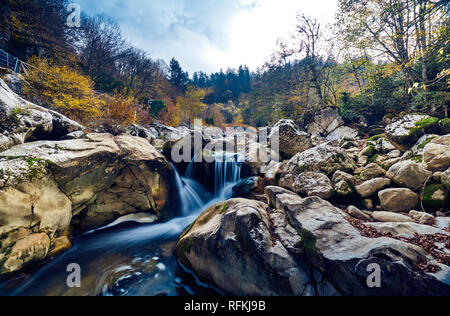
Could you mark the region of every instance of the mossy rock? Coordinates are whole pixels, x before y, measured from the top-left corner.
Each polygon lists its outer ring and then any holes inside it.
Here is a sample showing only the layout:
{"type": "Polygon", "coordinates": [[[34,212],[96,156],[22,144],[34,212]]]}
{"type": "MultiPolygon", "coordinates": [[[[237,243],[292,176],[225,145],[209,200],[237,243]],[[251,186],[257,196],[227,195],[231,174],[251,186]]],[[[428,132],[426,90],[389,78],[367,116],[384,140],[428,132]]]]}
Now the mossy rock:
{"type": "Polygon", "coordinates": [[[363,150],[362,155],[366,156],[370,158],[373,156],[376,150],[376,147],[374,145],[370,145],[368,146],[363,150]]]}
{"type": "Polygon", "coordinates": [[[431,134],[435,133],[439,130],[438,125],[439,127],[439,118],[429,117],[417,122],[414,127],[410,129],[410,135],[411,135],[419,131],[426,134],[431,134]]]}
{"type": "Polygon", "coordinates": [[[356,147],[356,144],[351,141],[348,141],[344,143],[341,147],[341,148],[346,149],[348,149],[356,147]]]}
{"type": "Polygon", "coordinates": [[[442,119],[439,123],[440,133],[441,135],[445,135],[450,134],[450,118],[444,118],[446,119],[442,119]]]}
{"type": "Polygon", "coordinates": [[[424,191],[423,196],[423,203],[425,207],[428,207],[432,209],[441,209],[445,208],[448,204],[448,193],[444,186],[441,184],[429,184],[431,185],[427,185],[424,191]]]}
{"type": "Polygon", "coordinates": [[[378,134],[380,135],[376,135],[369,138],[368,141],[375,142],[373,141],[378,141],[380,139],[385,137],[385,134],[378,134]]]}

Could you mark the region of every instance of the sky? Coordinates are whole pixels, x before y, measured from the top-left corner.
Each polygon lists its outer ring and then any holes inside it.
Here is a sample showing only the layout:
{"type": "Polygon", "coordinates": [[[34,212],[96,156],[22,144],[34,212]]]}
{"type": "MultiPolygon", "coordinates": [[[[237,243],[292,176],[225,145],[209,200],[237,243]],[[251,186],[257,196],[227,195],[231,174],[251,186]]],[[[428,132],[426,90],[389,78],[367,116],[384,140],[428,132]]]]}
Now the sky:
{"type": "Polygon", "coordinates": [[[298,11],[314,17],[324,23],[331,22],[337,10],[337,0],[94,0],[75,0],[81,7],[82,12],[91,15],[100,13],[108,15],[118,22],[122,29],[125,37],[134,45],[149,52],[154,59],[162,59],[168,62],[173,57],[180,61],[182,67],[191,74],[196,71],[215,72],[221,69],[236,68],[242,64],[248,65],[252,71],[267,62],[275,50],[277,38],[288,38],[295,29],[295,19],[298,11]]]}

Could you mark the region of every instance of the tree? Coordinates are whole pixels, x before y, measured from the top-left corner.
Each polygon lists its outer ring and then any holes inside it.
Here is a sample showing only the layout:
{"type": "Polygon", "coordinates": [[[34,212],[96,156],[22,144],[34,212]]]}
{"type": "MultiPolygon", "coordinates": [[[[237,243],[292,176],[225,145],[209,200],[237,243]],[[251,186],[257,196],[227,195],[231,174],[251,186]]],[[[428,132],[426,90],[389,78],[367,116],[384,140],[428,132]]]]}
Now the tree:
{"type": "Polygon", "coordinates": [[[167,112],[168,111],[168,107],[165,101],[161,100],[155,100],[150,103],[150,113],[151,117],[156,118],[163,112],[167,112]]]}
{"type": "Polygon", "coordinates": [[[448,26],[449,22],[444,9],[445,1],[411,0],[407,1],[395,0],[365,0],[361,1],[347,0],[339,0],[339,8],[338,23],[343,40],[353,47],[370,53],[379,58],[393,62],[392,72],[399,71],[403,72],[406,78],[404,90],[408,91],[416,81],[420,81],[424,87],[430,83],[429,76],[429,64],[432,56],[447,45],[448,33],[444,31],[448,26]],[[420,69],[414,66],[420,63],[420,69]]]}
{"type": "Polygon", "coordinates": [[[179,63],[176,59],[173,58],[170,63],[169,78],[169,82],[176,88],[178,92],[184,93],[186,90],[187,86],[189,82],[189,76],[187,72],[184,72],[179,63]]]}
{"type": "Polygon", "coordinates": [[[24,79],[30,84],[25,86],[25,92],[31,99],[38,98],[44,105],[55,109],[72,119],[80,121],[83,123],[88,122],[100,116],[104,101],[98,96],[94,90],[94,85],[91,79],[81,74],[68,66],[61,66],[49,60],[35,57],[28,60],[32,67],[24,79]]]}
{"type": "Polygon", "coordinates": [[[14,55],[26,60],[33,55],[38,55],[44,57],[50,57],[59,61],[71,59],[75,54],[72,44],[67,40],[71,30],[66,25],[66,10],[67,0],[2,0],[0,4],[0,31],[4,48],[14,55]]]}
{"type": "Polygon", "coordinates": [[[206,109],[206,104],[203,103],[203,100],[206,94],[205,90],[196,88],[190,84],[187,89],[185,95],[177,98],[177,107],[180,112],[181,116],[190,124],[192,124],[193,120],[201,115],[202,111],[206,109]]]}

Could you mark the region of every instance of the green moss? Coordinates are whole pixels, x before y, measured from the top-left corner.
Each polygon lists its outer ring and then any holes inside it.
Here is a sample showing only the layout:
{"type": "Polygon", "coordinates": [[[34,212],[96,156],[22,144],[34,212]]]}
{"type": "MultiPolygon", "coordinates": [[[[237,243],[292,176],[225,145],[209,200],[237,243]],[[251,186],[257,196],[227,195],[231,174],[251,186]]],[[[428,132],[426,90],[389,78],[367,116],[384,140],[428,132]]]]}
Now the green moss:
{"type": "Polygon", "coordinates": [[[228,203],[224,203],[221,211],[221,214],[224,214],[228,211],[229,207],[228,203]]]}
{"type": "Polygon", "coordinates": [[[384,135],[386,134],[378,134],[380,135],[376,135],[369,138],[368,141],[376,141],[386,136],[384,135]]]}
{"type": "Polygon", "coordinates": [[[418,149],[424,149],[426,146],[427,145],[430,143],[431,143],[432,140],[436,138],[436,136],[434,136],[428,139],[424,142],[418,146],[418,149]]]}
{"type": "Polygon", "coordinates": [[[184,239],[181,245],[181,248],[183,252],[187,254],[191,252],[192,247],[193,243],[193,240],[191,238],[187,238],[185,239],[184,239]]]}
{"type": "Polygon", "coordinates": [[[431,118],[427,118],[420,121],[415,124],[416,127],[423,128],[437,124],[439,121],[439,119],[438,118],[430,117],[431,118]]]}
{"type": "Polygon", "coordinates": [[[366,156],[370,158],[373,156],[376,150],[375,146],[371,145],[370,145],[363,151],[362,155],[366,156]]]}
{"type": "Polygon", "coordinates": [[[303,244],[304,247],[307,254],[311,256],[314,256],[317,252],[316,244],[317,238],[310,232],[308,230],[302,229],[301,232],[301,236],[303,244]]]}
{"type": "Polygon", "coordinates": [[[430,133],[435,132],[437,128],[439,123],[439,118],[429,117],[417,122],[414,127],[410,129],[409,134],[410,136],[414,135],[418,132],[420,131],[424,133],[430,133]]]}
{"type": "Polygon", "coordinates": [[[379,154],[376,154],[372,157],[371,161],[374,163],[376,163],[378,158],[379,158],[380,155],[379,154]]]}
{"type": "Polygon", "coordinates": [[[408,159],[413,161],[415,161],[413,162],[419,163],[419,164],[423,162],[423,156],[419,155],[415,155],[417,156],[414,156],[408,159]]]}
{"type": "Polygon", "coordinates": [[[12,252],[12,248],[13,248],[12,246],[8,248],[4,254],[4,256],[0,261],[0,273],[2,273],[4,268],[3,267],[5,263],[8,259],[12,252]]]}
{"type": "Polygon", "coordinates": [[[352,141],[348,141],[344,143],[341,147],[341,148],[345,149],[349,149],[353,147],[356,147],[356,143],[355,145],[352,141]]]}
{"type": "Polygon", "coordinates": [[[29,170],[28,171],[28,176],[30,180],[31,180],[37,176],[40,172],[40,170],[36,165],[44,161],[42,159],[34,158],[27,158],[26,161],[28,165],[29,170]]]}
{"type": "Polygon", "coordinates": [[[443,135],[450,134],[450,118],[446,118],[444,119],[443,119],[439,122],[440,132],[443,135]]]}
{"type": "Polygon", "coordinates": [[[441,184],[429,184],[425,189],[423,195],[423,199],[424,205],[425,205],[431,208],[436,209],[444,208],[446,206],[447,202],[448,195],[443,185],[441,184]],[[442,195],[439,194],[439,192],[442,192],[442,195]],[[434,196],[437,194],[439,196],[434,196]]]}
{"type": "Polygon", "coordinates": [[[354,140],[354,139],[349,137],[345,137],[343,140],[343,141],[348,142],[353,142],[354,140]]]}

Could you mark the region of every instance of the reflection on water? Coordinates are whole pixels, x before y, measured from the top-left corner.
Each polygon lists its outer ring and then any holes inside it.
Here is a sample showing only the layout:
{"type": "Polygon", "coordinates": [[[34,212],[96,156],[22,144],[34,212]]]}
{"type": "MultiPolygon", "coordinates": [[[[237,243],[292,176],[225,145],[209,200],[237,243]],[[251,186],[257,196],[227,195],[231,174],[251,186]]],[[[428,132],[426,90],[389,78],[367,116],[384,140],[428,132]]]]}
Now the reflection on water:
{"type": "Polygon", "coordinates": [[[240,162],[226,160],[221,164],[216,162],[216,168],[220,170],[217,174],[225,178],[217,181],[221,186],[221,190],[213,197],[209,196],[194,179],[182,178],[177,174],[176,180],[180,198],[190,208],[184,207],[182,211],[183,217],[174,219],[166,223],[152,224],[124,223],[85,234],[76,238],[71,249],[60,256],[44,263],[39,267],[2,280],[0,278],[0,295],[65,296],[141,296],[220,295],[220,291],[198,281],[195,276],[181,267],[175,255],[176,242],[179,235],[208,207],[231,197],[233,187],[240,179],[240,162]],[[68,265],[74,263],[81,266],[81,288],[68,288],[66,281],[69,274],[66,270],[68,265]]]}

